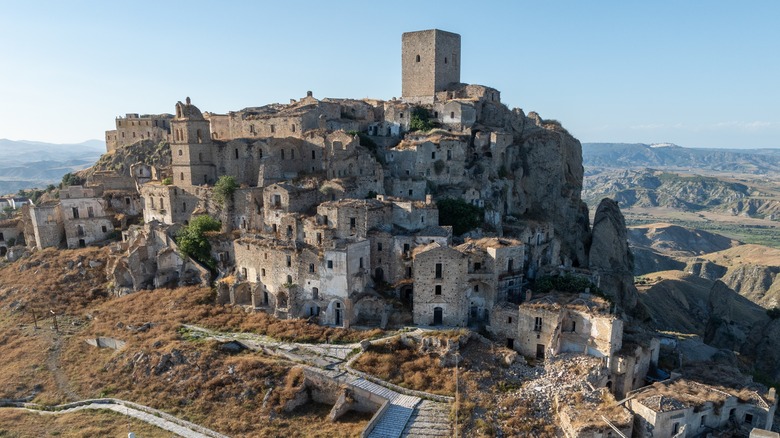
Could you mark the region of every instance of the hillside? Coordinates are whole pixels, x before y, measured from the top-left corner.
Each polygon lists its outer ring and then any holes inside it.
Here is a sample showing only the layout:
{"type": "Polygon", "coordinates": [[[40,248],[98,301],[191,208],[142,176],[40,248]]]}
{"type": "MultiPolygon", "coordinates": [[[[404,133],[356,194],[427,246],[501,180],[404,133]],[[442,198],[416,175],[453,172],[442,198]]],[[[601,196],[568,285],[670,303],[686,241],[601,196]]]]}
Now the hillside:
{"type": "Polygon", "coordinates": [[[746,244],[709,232],[662,223],[629,227],[629,240],[634,257],[634,275],[654,278],[658,271],[680,271],[710,280],[720,280],[736,292],[757,304],[766,308],[780,306],[780,250],[756,244],[746,244]]]}
{"type": "Polygon", "coordinates": [[[42,188],[50,184],[56,184],[60,182],[64,174],[88,168],[105,152],[105,145],[103,141],[92,140],[76,144],[59,144],[25,141],[14,141],[6,139],[0,139],[0,154],[3,158],[0,168],[0,194],[14,193],[21,189],[42,188]]]}
{"type": "Polygon", "coordinates": [[[773,220],[780,220],[780,200],[777,196],[777,185],[773,182],[765,182],[761,184],[751,181],[724,176],[707,176],[677,173],[651,169],[637,170],[593,170],[586,176],[583,189],[583,198],[590,204],[605,197],[609,197],[618,201],[623,209],[660,207],[687,212],[698,212],[706,210],[728,215],[773,220]]]}
{"type": "MultiPolygon", "coordinates": [[[[285,397],[260,407],[264,394],[274,387],[280,392],[287,387],[292,363],[260,354],[227,352],[215,341],[192,340],[180,330],[183,323],[193,323],[220,330],[242,330],[271,335],[279,339],[354,341],[377,335],[378,331],[359,332],[318,326],[301,320],[279,321],[262,313],[246,314],[241,308],[212,305],[211,289],[198,287],[140,292],[122,297],[105,295],[106,277],[104,264],[109,248],[88,248],[77,250],[44,250],[13,263],[0,266],[0,357],[4,358],[0,372],[0,398],[27,398],[38,403],[49,404],[107,396],[138,402],[233,436],[354,436],[363,428],[368,418],[364,415],[348,415],[334,424],[326,419],[330,406],[314,404],[289,414],[271,413],[285,397]],[[117,350],[93,347],[84,341],[101,336],[124,341],[126,346],[117,350]],[[56,313],[59,332],[54,331],[50,310],[56,313]]],[[[14,426],[4,423],[16,417],[5,415],[0,417],[0,430],[14,430],[14,426]]]]}
{"type": "Polygon", "coordinates": [[[699,169],[717,171],[760,174],[780,171],[780,149],[723,149],[687,148],[671,144],[650,145],[639,143],[634,144],[624,143],[582,143],[583,163],[586,168],[600,167],[625,169],[651,167],[662,167],[672,169],[699,169]]]}

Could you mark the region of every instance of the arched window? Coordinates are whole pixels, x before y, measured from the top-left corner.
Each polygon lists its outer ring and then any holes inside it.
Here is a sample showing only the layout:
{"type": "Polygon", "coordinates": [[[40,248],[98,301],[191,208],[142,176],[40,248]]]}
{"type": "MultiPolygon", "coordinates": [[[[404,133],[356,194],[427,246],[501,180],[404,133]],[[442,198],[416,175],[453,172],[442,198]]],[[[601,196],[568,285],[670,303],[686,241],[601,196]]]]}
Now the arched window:
{"type": "Polygon", "coordinates": [[[178,151],[178,155],[181,156],[183,155],[183,152],[180,148],[178,151]]]}
{"type": "Polygon", "coordinates": [[[416,62],[420,62],[421,59],[419,54],[417,55],[416,56],[416,62]]]}
{"type": "Polygon", "coordinates": [[[197,140],[198,143],[202,143],[202,134],[200,129],[199,128],[196,132],[197,140]]]}

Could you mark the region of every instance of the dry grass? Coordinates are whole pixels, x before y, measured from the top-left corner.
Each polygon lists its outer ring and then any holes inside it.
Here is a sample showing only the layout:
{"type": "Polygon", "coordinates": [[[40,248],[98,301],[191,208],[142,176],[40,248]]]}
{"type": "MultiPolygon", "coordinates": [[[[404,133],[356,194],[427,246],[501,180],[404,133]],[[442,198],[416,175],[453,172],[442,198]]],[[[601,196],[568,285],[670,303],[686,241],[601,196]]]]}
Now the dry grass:
{"type": "Polygon", "coordinates": [[[17,325],[12,317],[3,311],[0,315],[0,349],[2,360],[0,367],[0,398],[23,398],[31,395],[44,387],[54,387],[54,381],[46,366],[46,362],[51,344],[50,332],[42,330],[36,331],[30,327],[21,327],[17,325]]]}
{"type": "Polygon", "coordinates": [[[441,367],[438,356],[420,353],[414,348],[408,347],[396,338],[386,343],[373,346],[359,357],[353,364],[354,368],[406,388],[450,396],[455,393],[454,369],[441,367]]]}
{"type": "MultiPolygon", "coordinates": [[[[118,298],[105,294],[105,249],[89,248],[69,251],[38,251],[31,257],[0,268],[0,357],[4,358],[0,372],[0,397],[20,398],[39,390],[34,402],[54,404],[76,399],[110,396],[144,404],[235,437],[274,436],[357,436],[372,415],[347,415],[334,424],[326,419],[330,406],[308,405],[290,414],[273,413],[298,380],[290,371],[294,364],[252,353],[230,355],[218,349],[215,341],[187,341],[178,333],[182,323],[191,323],[219,330],[252,331],[285,340],[351,342],[381,334],[379,330],[365,332],[322,327],[299,320],[281,321],[264,314],[249,314],[239,307],[213,305],[212,290],[197,287],[144,291],[118,298]],[[59,335],[50,329],[51,319],[39,322],[40,330],[34,330],[30,303],[39,303],[38,315],[51,308],[58,313],[59,335]],[[123,350],[100,349],[87,345],[83,340],[99,336],[121,339],[127,343],[123,350]],[[278,401],[270,400],[263,408],[263,398],[270,388],[281,393],[278,401]],[[89,260],[103,260],[103,265],[89,268],[89,260]],[[130,330],[146,323],[152,323],[146,330],[130,330]]],[[[118,436],[110,429],[85,429],[78,436],[118,436]]]]}
{"type": "Polygon", "coordinates": [[[35,438],[47,436],[56,436],[64,438],[82,438],[91,437],[98,438],[127,436],[129,431],[135,432],[137,436],[147,438],[170,437],[172,433],[156,427],[109,410],[88,410],[56,415],[43,414],[16,409],[1,409],[0,414],[0,437],[27,438],[35,438]]]}
{"type": "Polygon", "coordinates": [[[560,409],[568,415],[572,427],[576,430],[581,432],[590,429],[603,428],[604,424],[602,417],[603,416],[619,427],[628,426],[632,421],[632,416],[624,407],[618,406],[615,398],[607,389],[603,388],[588,394],[584,394],[581,392],[577,392],[558,401],[566,404],[560,409]]]}

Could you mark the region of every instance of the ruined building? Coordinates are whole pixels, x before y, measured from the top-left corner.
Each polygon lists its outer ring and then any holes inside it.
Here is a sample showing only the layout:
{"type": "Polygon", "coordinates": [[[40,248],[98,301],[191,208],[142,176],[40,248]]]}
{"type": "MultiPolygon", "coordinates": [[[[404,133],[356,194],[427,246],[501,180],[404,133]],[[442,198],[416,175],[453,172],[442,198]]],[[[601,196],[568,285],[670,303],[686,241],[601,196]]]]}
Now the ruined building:
{"type": "MultiPolygon", "coordinates": [[[[218,261],[219,300],[271,313],[281,318],[310,317],[329,325],[385,325],[403,321],[426,325],[489,326],[507,304],[523,302],[528,279],[588,265],[589,228],[586,207],[578,197],[583,183],[580,144],[558,125],[504,106],[497,89],[460,83],[460,35],[438,30],[405,33],[402,38],[402,100],[317,99],[312,92],[288,104],[274,104],[223,114],[201,112],[189,98],[177,103],[173,115],[118,118],[116,131],[106,132],[121,147],[120,138],[165,138],[170,145],[171,163],[168,181],[149,174],[138,180],[144,222],[171,235],[195,215],[208,213],[221,221],[225,238],[213,240],[213,258],[218,261]],[[461,199],[484,210],[484,227],[462,237],[453,236],[452,228],[440,226],[437,199],[461,199]],[[228,174],[239,186],[225,202],[216,202],[213,195],[215,182],[228,174]]],[[[125,233],[127,252],[141,244],[151,256],[145,273],[118,274],[115,283],[118,291],[162,283],[152,272],[159,256],[170,247],[170,239],[153,238],[150,230],[125,233]]],[[[177,281],[182,263],[166,261],[166,281],[177,281]]],[[[519,334],[507,337],[517,340],[517,349],[524,348],[519,334]]]]}

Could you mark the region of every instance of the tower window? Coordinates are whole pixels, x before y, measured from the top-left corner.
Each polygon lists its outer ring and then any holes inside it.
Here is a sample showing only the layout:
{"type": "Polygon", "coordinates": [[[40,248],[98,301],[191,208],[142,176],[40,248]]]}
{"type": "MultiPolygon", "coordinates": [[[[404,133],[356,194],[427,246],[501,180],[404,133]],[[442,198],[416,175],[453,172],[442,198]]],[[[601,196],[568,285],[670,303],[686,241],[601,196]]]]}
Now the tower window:
{"type": "Polygon", "coordinates": [[[442,293],[442,286],[440,285],[436,285],[435,288],[435,295],[441,295],[442,293]]]}
{"type": "Polygon", "coordinates": [[[448,59],[446,56],[444,59],[444,64],[447,64],[448,63],[448,59]]]}
{"type": "Polygon", "coordinates": [[[416,62],[420,62],[420,59],[421,61],[420,55],[416,55],[416,62]]]}
{"type": "Polygon", "coordinates": [[[238,159],[239,157],[239,151],[236,147],[235,152],[235,158],[238,159]]]}

